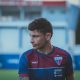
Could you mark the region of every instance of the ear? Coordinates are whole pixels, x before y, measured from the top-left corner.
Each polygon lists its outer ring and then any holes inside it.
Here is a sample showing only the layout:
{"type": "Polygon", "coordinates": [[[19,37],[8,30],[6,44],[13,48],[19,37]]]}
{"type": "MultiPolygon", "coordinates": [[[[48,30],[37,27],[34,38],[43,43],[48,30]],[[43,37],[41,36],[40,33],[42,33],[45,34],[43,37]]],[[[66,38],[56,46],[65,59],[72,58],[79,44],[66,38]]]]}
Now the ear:
{"type": "Polygon", "coordinates": [[[51,33],[46,33],[46,39],[49,41],[51,38],[51,33]]]}

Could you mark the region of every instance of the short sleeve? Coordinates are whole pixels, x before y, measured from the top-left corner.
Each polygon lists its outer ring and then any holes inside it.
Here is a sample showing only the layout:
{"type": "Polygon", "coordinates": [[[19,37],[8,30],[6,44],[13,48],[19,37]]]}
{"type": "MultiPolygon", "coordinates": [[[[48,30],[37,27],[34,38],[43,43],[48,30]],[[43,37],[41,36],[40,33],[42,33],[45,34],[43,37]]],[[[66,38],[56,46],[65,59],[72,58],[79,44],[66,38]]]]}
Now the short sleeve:
{"type": "Polygon", "coordinates": [[[69,53],[68,54],[66,61],[66,75],[74,74],[73,73],[73,68],[72,59],[69,53]]]}
{"type": "Polygon", "coordinates": [[[18,71],[19,75],[20,76],[28,76],[28,62],[26,54],[25,53],[21,55],[19,62],[19,73],[18,71]]]}

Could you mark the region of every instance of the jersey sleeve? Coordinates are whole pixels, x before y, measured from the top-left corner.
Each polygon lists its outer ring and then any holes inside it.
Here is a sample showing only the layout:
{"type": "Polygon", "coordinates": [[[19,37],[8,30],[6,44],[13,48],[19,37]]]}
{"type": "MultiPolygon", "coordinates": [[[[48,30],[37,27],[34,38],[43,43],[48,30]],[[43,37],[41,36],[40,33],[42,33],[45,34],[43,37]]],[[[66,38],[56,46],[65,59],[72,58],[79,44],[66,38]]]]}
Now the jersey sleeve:
{"type": "Polygon", "coordinates": [[[68,54],[66,61],[66,75],[70,75],[73,74],[73,68],[72,59],[69,53],[68,54]]]}
{"type": "Polygon", "coordinates": [[[19,69],[18,74],[19,72],[19,76],[23,77],[27,77],[28,75],[28,63],[27,56],[24,54],[22,54],[19,61],[19,69]]]}

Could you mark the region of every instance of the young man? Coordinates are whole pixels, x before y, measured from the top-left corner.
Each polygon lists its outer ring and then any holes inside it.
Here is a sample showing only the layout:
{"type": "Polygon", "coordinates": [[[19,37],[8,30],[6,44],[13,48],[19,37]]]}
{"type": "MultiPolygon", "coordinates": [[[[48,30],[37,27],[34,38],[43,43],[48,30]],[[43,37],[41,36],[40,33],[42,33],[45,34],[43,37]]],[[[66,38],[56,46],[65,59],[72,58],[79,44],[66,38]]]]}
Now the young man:
{"type": "Polygon", "coordinates": [[[52,45],[50,39],[51,41],[52,34],[53,36],[53,31],[51,23],[47,20],[43,18],[38,18],[40,19],[36,19],[29,24],[28,28],[31,39],[31,43],[33,47],[33,49],[31,49],[23,53],[20,59],[19,66],[19,80],[73,80],[73,70],[72,61],[71,57],[67,51],[66,53],[66,51],[52,45]]]}

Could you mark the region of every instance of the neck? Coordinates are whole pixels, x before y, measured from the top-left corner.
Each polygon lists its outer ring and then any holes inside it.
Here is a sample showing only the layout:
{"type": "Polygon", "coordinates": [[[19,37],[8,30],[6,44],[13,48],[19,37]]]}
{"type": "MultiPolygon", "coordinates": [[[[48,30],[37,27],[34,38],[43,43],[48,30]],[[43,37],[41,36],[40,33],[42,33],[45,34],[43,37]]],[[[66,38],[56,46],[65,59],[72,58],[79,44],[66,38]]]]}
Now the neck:
{"type": "Polygon", "coordinates": [[[41,53],[47,54],[51,52],[53,48],[54,47],[50,44],[52,43],[49,43],[45,45],[44,48],[38,49],[37,51],[41,53]]]}

